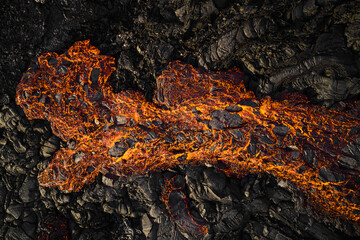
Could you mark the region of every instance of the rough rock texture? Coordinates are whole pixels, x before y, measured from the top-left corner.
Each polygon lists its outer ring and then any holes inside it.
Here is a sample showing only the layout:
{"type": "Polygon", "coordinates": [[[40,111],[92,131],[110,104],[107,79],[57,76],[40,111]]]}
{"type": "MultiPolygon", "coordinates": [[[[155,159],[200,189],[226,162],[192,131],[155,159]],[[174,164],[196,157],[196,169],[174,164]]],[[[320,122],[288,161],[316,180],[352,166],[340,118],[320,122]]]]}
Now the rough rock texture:
{"type": "MultiPolygon", "coordinates": [[[[51,158],[43,153],[44,146],[54,149],[59,148],[59,140],[51,133],[49,123],[38,120],[27,121],[24,117],[22,110],[13,104],[1,105],[0,118],[1,122],[6,122],[0,126],[0,169],[1,173],[0,186],[0,214],[4,220],[0,222],[0,235],[4,239],[35,239],[39,237],[50,237],[61,240],[65,235],[76,239],[218,239],[243,237],[245,239],[353,239],[360,235],[360,228],[346,221],[339,221],[314,213],[312,209],[306,205],[304,196],[294,185],[285,181],[280,181],[266,174],[250,175],[241,179],[231,178],[211,167],[201,166],[181,166],[174,170],[123,179],[112,175],[100,175],[94,184],[88,185],[81,192],[66,194],[55,188],[47,188],[39,187],[36,177],[51,158]],[[173,186],[169,191],[168,204],[164,202],[164,189],[173,186]],[[21,142],[26,151],[17,151],[16,141],[21,142]],[[168,179],[174,179],[171,186],[168,179]],[[207,233],[197,234],[205,229],[207,233]],[[191,224],[191,219],[199,225],[191,224]],[[3,120],[8,114],[10,119],[3,120]]],[[[360,156],[360,141],[357,140],[342,150],[349,156],[339,162],[345,169],[358,168],[360,156]]],[[[325,167],[320,170],[320,176],[327,179],[336,178],[335,174],[325,167]]],[[[288,130],[280,125],[274,133],[280,136],[288,130]]],[[[308,158],[311,162],[314,154],[309,152],[308,158]]]]}
{"type": "MultiPolygon", "coordinates": [[[[51,133],[49,124],[44,121],[27,121],[21,109],[14,105],[15,87],[33,58],[46,51],[62,52],[78,40],[88,39],[104,53],[117,58],[117,69],[111,80],[116,92],[126,88],[140,89],[151,99],[155,85],[155,79],[171,60],[178,60],[211,70],[222,70],[235,66],[242,67],[248,76],[247,85],[259,94],[276,96],[288,91],[301,90],[315,102],[329,106],[336,102],[357,97],[360,91],[359,78],[360,24],[359,1],[323,0],[282,0],[273,5],[268,1],[201,0],[149,0],[139,1],[121,0],[77,1],[59,0],[4,0],[0,12],[0,84],[0,220],[0,239],[36,239],[40,236],[55,239],[63,239],[66,234],[73,239],[227,239],[356,239],[360,234],[359,228],[348,222],[330,219],[313,213],[296,187],[267,175],[250,175],[241,179],[228,178],[211,167],[203,166],[183,167],[150,175],[120,179],[112,175],[99,176],[96,182],[78,193],[65,194],[55,188],[50,189],[38,187],[37,176],[48,164],[52,155],[63,143],[51,133]],[[208,232],[200,236],[194,236],[170,215],[171,211],[176,212],[175,207],[170,208],[160,199],[166,180],[175,177],[182,187],[170,194],[169,199],[184,204],[186,198],[190,216],[198,222],[205,221],[208,232]]],[[[348,155],[338,162],[347,171],[360,169],[360,141],[355,141],[342,150],[348,155]]],[[[319,174],[323,179],[338,181],[339,177],[326,168],[321,168],[319,174]]],[[[215,128],[221,128],[226,118],[219,113],[211,125],[215,128]]],[[[284,126],[277,126],[272,130],[279,136],[286,135],[288,129],[284,126]]],[[[310,150],[304,156],[310,165],[316,159],[316,154],[310,150]]],[[[243,137],[235,129],[231,134],[236,138],[243,137]]],[[[256,145],[249,145],[249,151],[256,153],[256,145]]],[[[235,114],[240,109],[226,109],[235,114]]],[[[233,124],[237,124],[241,119],[235,119],[233,124]]],[[[124,120],[119,116],[119,122],[124,120]]]]}
{"type": "Polygon", "coordinates": [[[126,87],[140,88],[150,97],[155,85],[155,78],[170,60],[180,60],[198,66],[213,70],[227,69],[235,65],[243,67],[249,75],[248,86],[258,93],[276,95],[285,91],[303,91],[315,101],[327,105],[358,95],[360,90],[359,81],[359,32],[360,18],[357,10],[359,6],[359,1],[343,1],[307,0],[299,1],[283,0],[274,5],[267,1],[219,1],[161,0],[131,1],[127,0],[101,1],[54,1],[46,0],[38,1],[28,0],[19,2],[6,0],[1,11],[1,27],[2,31],[1,46],[1,81],[7,83],[2,90],[13,96],[16,84],[28,66],[32,58],[45,51],[60,51],[72,45],[75,41],[88,38],[106,54],[111,54],[118,59],[117,71],[112,81],[117,91],[126,87]]]}

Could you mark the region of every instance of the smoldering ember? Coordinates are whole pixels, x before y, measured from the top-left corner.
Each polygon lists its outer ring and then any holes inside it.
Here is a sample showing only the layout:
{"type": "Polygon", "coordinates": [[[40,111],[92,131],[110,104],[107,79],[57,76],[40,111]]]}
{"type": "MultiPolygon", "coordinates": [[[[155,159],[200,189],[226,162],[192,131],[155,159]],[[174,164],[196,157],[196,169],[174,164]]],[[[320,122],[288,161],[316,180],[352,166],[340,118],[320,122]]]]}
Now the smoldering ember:
{"type": "Polygon", "coordinates": [[[333,0],[261,1],[209,0],[86,0],[5,0],[1,6],[0,127],[0,239],[351,239],[359,239],[360,235],[360,56],[360,1],[333,0]]]}

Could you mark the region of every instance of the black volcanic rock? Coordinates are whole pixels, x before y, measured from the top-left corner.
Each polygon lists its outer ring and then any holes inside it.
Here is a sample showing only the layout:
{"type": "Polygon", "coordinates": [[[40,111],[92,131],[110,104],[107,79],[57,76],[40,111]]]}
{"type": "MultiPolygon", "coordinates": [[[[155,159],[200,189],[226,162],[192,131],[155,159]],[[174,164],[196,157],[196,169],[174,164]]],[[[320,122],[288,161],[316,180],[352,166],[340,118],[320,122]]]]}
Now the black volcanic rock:
{"type": "Polygon", "coordinates": [[[281,136],[285,136],[290,130],[287,126],[281,125],[283,126],[276,126],[272,129],[273,133],[281,136]]]}
{"type": "Polygon", "coordinates": [[[38,184],[37,179],[29,177],[27,177],[24,181],[20,189],[19,190],[19,195],[21,199],[24,203],[35,201],[39,196],[40,195],[37,188],[38,188],[38,184]]]}
{"type": "MultiPolygon", "coordinates": [[[[209,166],[182,166],[175,169],[139,177],[119,178],[111,174],[101,175],[83,191],[67,194],[58,190],[39,187],[37,183],[38,172],[46,167],[53,154],[63,143],[51,133],[49,124],[43,121],[27,121],[23,113],[14,103],[15,87],[30,64],[31,72],[36,70],[35,60],[39,54],[50,51],[61,52],[78,40],[88,39],[106,55],[111,55],[117,59],[117,69],[110,82],[116,91],[129,88],[143,90],[148,100],[152,98],[156,78],[170,61],[179,60],[207,70],[222,70],[236,66],[244,70],[246,85],[260,95],[271,95],[275,97],[290,91],[302,91],[315,103],[331,105],[336,102],[358,97],[360,92],[358,55],[360,51],[358,1],[279,0],[275,5],[267,1],[185,0],[156,0],[132,1],[128,0],[74,1],[27,0],[20,2],[5,0],[0,11],[0,25],[2,32],[0,39],[0,179],[0,236],[6,239],[37,239],[44,228],[56,240],[62,235],[44,226],[50,212],[55,214],[48,222],[59,225],[63,217],[69,225],[59,229],[65,233],[67,228],[72,239],[170,239],[188,239],[192,237],[181,226],[196,230],[193,225],[183,221],[185,211],[189,210],[194,216],[207,222],[208,232],[198,238],[209,239],[355,239],[360,235],[360,229],[351,223],[313,214],[296,187],[266,174],[244,176],[240,178],[228,177],[209,166]],[[164,178],[178,174],[183,190],[172,193],[171,199],[178,223],[170,215],[161,197],[164,178]],[[183,200],[187,196],[187,207],[183,200]]],[[[213,129],[235,128],[228,130],[235,141],[243,138],[244,134],[240,129],[242,121],[236,113],[244,106],[259,107],[259,102],[243,101],[212,114],[209,126],[213,129]]],[[[344,147],[343,152],[348,156],[339,159],[339,166],[345,171],[358,170],[360,165],[359,140],[344,147]]],[[[251,156],[258,154],[260,144],[274,144],[268,132],[268,136],[253,136],[247,150],[251,156]]],[[[137,142],[135,137],[116,144],[110,151],[113,157],[118,157],[137,142]]],[[[319,178],[330,181],[342,181],[341,176],[324,167],[319,170],[319,178]]],[[[317,160],[317,151],[304,146],[304,158],[311,167],[317,160]]],[[[278,136],[285,136],[290,129],[282,125],[276,125],[272,132],[278,136]]],[[[167,143],[189,141],[180,129],[176,139],[164,139],[167,143]]],[[[116,116],[117,127],[121,127],[131,121],[121,116],[116,116]]],[[[95,70],[91,75],[91,83],[97,85],[98,76],[95,70]]],[[[68,71],[66,63],[55,70],[60,74],[68,71]]],[[[92,101],[101,100],[104,93],[100,91],[92,101]]],[[[156,135],[149,131],[148,140],[157,139],[156,135]]],[[[81,151],[74,161],[83,161],[81,151]]],[[[56,100],[61,101],[65,96],[56,95],[56,100]]],[[[202,114],[195,109],[193,114],[202,114]]],[[[75,98],[67,95],[69,101],[75,98]]],[[[74,150],[77,143],[71,145],[74,150]]]]}
{"type": "Polygon", "coordinates": [[[333,182],[337,181],[336,180],[336,178],[334,174],[326,167],[322,167],[319,172],[320,177],[326,181],[333,182]]]}
{"type": "Polygon", "coordinates": [[[229,113],[228,111],[220,110],[214,110],[210,115],[210,117],[213,119],[209,122],[209,126],[211,129],[215,129],[220,130],[226,127],[231,128],[239,127],[241,125],[242,121],[242,119],[238,114],[234,113],[229,113]]]}
{"type": "Polygon", "coordinates": [[[242,111],[242,108],[240,106],[236,105],[230,105],[229,107],[228,105],[225,109],[226,111],[231,112],[237,112],[242,111]]]}
{"type": "Polygon", "coordinates": [[[41,156],[46,157],[50,157],[59,147],[60,139],[54,135],[52,135],[49,139],[45,140],[43,144],[40,149],[40,152],[41,156]]]}
{"type": "Polygon", "coordinates": [[[358,163],[354,158],[348,157],[340,157],[339,160],[339,164],[344,167],[347,168],[354,169],[358,168],[358,163]]]}
{"type": "Polygon", "coordinates": [[[22,228],[18,227],[17,228],[13,227],[10,227],[7,232],[5,236],[5,239],[17,239],[32,240],[32,238],[27,235],[22,228]]]}
{"type": "Polygon", "coordinates": [[[140,8],[126,0],[92,2],[82,4],[78,1],[55,3],[45,0],[43,4],[28,0],[22,6],[12,6],[11,0],[4,3],[2,19],[4,33],[1,42],[3,49],[2,67],[4,88],[13,97],[16,84],[32,58],[39,52],[48,51],[58,51],[78,40],[89,38],[106,53],[119,56],[118,69],[112,82],[116,90],[125,87],[134,87],[144,90],[149,97],[155,85],[155,77],[169,61],[179,59],[192,64],[215,70],[229,68],[235,65],[243,66],[250,75],[248,85],[259,93],[276,95],[280,92],[296,90],[305,92],[312,100],[328,105],[347,98],[357,96],[360,88],[358,84],[359,70],[356,59],[359,50],[357,37],[359,21],[355,10],[360,6],[357,1],[346,2],[336,1],[301,1],[295,4],[289,0],[282,0],[276,7],[264,1],[238,3],[233,1],[172,1],[165,3],[159,0],[142,2],[140,8]]]}
{"type": "Polygon", "coordinates": [[[19,219],[22,214],[23,210],[23,206],[19,204],[12,204],[14,205],[10,205],[6,210],[6,213],[11,215],[12,216],[16,219],[19,219]]]}
{"type": "Polygon", "coordinates": [[[224,124],[222,122],[215,118],[215,119],[210,120],[208,126],[209,124],[209,128],[212,129],[216,130],[220,130],[224,129],[224,124]]]}
{"type": "Polygon", "coordinates": [[[239,139],[243,139],[244,135],[245,134],[238,129],[233,129],[235,130],[230,130],[230,133],[234,138],[239,139]]]}
{"type": "Polygon", "coordinates": [[[115,157],[119,157],[123,155],[126,151],[128,148],[127,143],[122,141],[118,142],[116,142],[114,146],[108,150],[108,153],[111,155],[109,156],[115,157]]]}

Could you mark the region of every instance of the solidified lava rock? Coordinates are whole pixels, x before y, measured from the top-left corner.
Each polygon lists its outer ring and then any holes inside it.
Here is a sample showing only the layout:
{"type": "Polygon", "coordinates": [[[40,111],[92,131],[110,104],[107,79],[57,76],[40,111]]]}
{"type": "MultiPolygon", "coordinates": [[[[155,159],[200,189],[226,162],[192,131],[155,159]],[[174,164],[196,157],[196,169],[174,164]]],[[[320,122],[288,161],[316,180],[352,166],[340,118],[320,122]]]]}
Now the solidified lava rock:
{"type": "MultiPolygon", "coordinates": [[[[114,181],[105,182],[113,188],[117,178],[145,174],[189,164],[196,165],[208,164],[231,176],[242,178],[252,173],[266,173],[275,176],[284,183],[292,185],[307,196],[304,200],[324,214],[349,220],[354,224],[359,222],[357,199],[357,170],[345,172],[337,162],[356,149],[352,146],[359,136],[356,129],[358,122],[356,113],[352,116],[347,114],[340,108],[331,111],[323,107],[311,105],[304,96],[297,94],[284,94],[281,101],[274,101],[268,98],[258,100],[251,91],[246,91],[241,78],[241,73],[236,68],[225,72],[204,72],[178,61],[170,63],[168,68],[157,79],[157,89],[154,96],[154,103],[147,102],[139,92],[129,91],[114,94],[107,81],[113,69],[111,57],[99,55],[99,51],[86,40],[77,42],[64,54],[47,53],[40,56],[35,67],[30,67],[18,85],[16,103],[20,105],[29,119],[45,118],[50,121],[53,131],[64,141],[69,141],[68,148],[61,148],[55,155],[50,165],[38,177],[41,187],[57,187],[65,193],[81,190],[85,184],[93,182],[98,174],[112,175],[114,181]],[[301,149],[306,145],[317,153],[317,161],[308,166],[307,154],[301,149]],[[176,141],[162,141],[167,137],[176,141]]],[[[186,185],[182,177],[163,178],[166,183],[162,186],[161,197],[143,181],[137,184],[147,200],[152,202],[161,199],[179,231],[186,237],[200,238],[211,233],[206,220],[193,210],[184,191],[186,185]]],[[[80,227],[107,227],[101,219],[114,212],[115,203],[103,205],[104,213],[91,221],[95,206],[85,208],[87,214],[77,209],[58,209],[63,215],[71,216],[80,227]]],[[[268,199],[262,198],[250,202],[254,213],[268,213],[268,199]]],[[[56,149],[57,139],[50,136],[39,152],[44,157],[48,157],[51,149],[56,149]]],[[[4,126],[10,128],[14,126],[11,116],[16,120],[14,111],[9,110],[3,117],[4,126]]],[[[82,200],[100,203],[96,188],[82,200]]],[[[150,235],[148,215],[142,214],[143,234],[150,235]]],[[[212,195],[211,200],[220,200],[224,194],[219,190],[207,189],[212,195]]],[[[55,205],[62,205],[70,202],[68,197],[61,197],[55,194],[55,205]]],[[[341,104],[348,109],[357,109],[359,102],[341,104]]],[[[120,206],[120,214],[126,214],[120,206]]],[[[19,212],[14,218],[19,218],[19,212]]]]}
{"type": "MultiPolygon", "coordinates": [[[[94,183],[78,193],[66,194],[55,188],[49,189],[36,185],[38,173],[47,167],[53,153],[61,147],[75,148],[77,143],[71,140],[66,144],[53,135],[47,122],[36,120],[28,121],[21,110],[14,103],[16,85],[31,62],[43,52],[62,52],[79,40],[89,39],[107,55],[117,58],[117,69],[110,81],[116,91],[131,88],[142,90],[149,101],[153,98],[157,77],[171,60],[181,60],[194,66],[216,71],[238,66],[245,71],[248,78],[245,84],[259,95],[280,96],[283,92],[301,90],[315,103],[330,105],[359,95],[359,1],[282,0],[273,5],[269,1],[195,0],[156,0],[134,1],[127,0],[75,1],[31,0],[18,1],[4,0],[0,12],[0,197],[0,239],[36,239],[49,233],[49,226],[59,223],[55,219],[65,219],[66,227],[59,229],[58,240],[65,233],[72,239],[180,239],[190,238],[172,219],[165,204],[160,200],[165,178],[173,177],[175,173],[186,182],[181,191],[186,198],[190,215],[207,221],[208,233],[202,238],[215,239],[355,239],[360,235],[359,227],[348,222],[335,220],[313,213],[303,193],[289,181],[281,181],[268,174],[252,174],[240,179],[227,177],[211,166],[184,166],[168,171],[123,179],[111,174],[99,175],[94,183]]],[[[356,139],[344,148],[335,168],[345,172],[360,171],[360,140],[356,139]]],[[[261,144],[271,145],[271,133],[282,139],[290,130],[285,126],[276,123],[274,128],[261,137],[252,136],[247,151],[254,156],[261,151],[261,144]]],[[[318,165],[318,152],[305,145],[302,156],[310,167],[318,165]]],[[[319,170],[319,179],[325,180],[344,181],[330,167],[319,170]]],[[[180,133],[175,137],[165,136],[163,140],[170,144],[176,141],[186,141],[186,136],[180,133]]],[[[244,139],[244,134],[237,128],[228,130],[235,141],[244,139]]],[[[299,149],[291,145],[286,148],[293,161],[298,158],[299,149]]],[[[116,116],[117,128],[130,123],[121,116],[116,116]]],[[[341,102],[332,106],[339,111],[358,112],[344,107],[341,102]]],[[[135,138],[125,140],[126,146],[131,148],[136,142],[135,138]]],[[[225,110],[233,114],[242,111],[237,108],[231,107],[225,110]]],[[[214,117],[217,121],[215,126],[226,127],[220,119],[214,117]]],[[[67,66],[59,68],[59,73],[66,73],[67,66]]],[[[241,105],[257,108],[250,102],[241,105]]],[[[83,159],[80,152],[75,161],[83,159]]],[[[102,99],[101,92],[94,99],[102,99]]],[[[149,141],[156,136],[149,133],[149,141]]],[[[219,161],[218,168],[226,167],[219,161]]],[[[194,109],[194,114],[200,114],[198,109],[194,109]]],[[[60,100],[62,96],[58,95],[54,98],[60,100]]]]}
{"type": "MultiPolygon", "coordinates": [[[[357,196],[347,199],[358,187],[356,180],[357,171],[344,173],[336,164],[343,155],[339,151],[360,136],[351,132],[359,123],[356,116],[352,117],[342,112],[310,105],[306,98],[298,94],[284,95],[282,101],[275,102],[269,98],[257,100],[251,91],[246,91],[241,79],[242,75],[236,68],[225,72],[204,72],[177,61],[170,63],[168,68],[157,78],[157,87],[154,98],[154,103],[148,103],[139,92],[125,91],[115,95],[107,82],[112,70],[113,58],[99,54],[99,50],[89,44],[89,40],[76,42],[65,54],[46,53],[40,56],[36,67],[30,67],[24,75],[17,88],[16,103],[20,105],[29,119],[45,118],[50,121],[53,132],[64,141],[74,140],[77,144],[74,148],[61,148],[54,156],[50,165],[38,177],[40,185],[47,187],[58,187],[65,192],[78,191],[87,183],[92,183],[99,172],[121,176],[138,175],[188,164],[208,164],[216,166],[230,176],[244,177],[248,174],[266,172],[284,180],[289,180],[308,195],[309,201],[322,211],[337,217],[342,217],[355,222],[359,222],[357,196]],[[305,144],[317,152],[317,162],[308,167],[302,149],[305,144]],[[237,129],[242,132],[243,138],[238,137],[234,142],[228,129],[237,129]],[[116,116],[124,116],[130,123],[118,127],[115,122],[116,116]],[[222,110],[236,103],[241,111],[234,113],[222,110]],[[285,133],[277,130],[275,124],[282,124],[289,130],[285,133]],[[166,137],[176,138],[176,142],[170,144],[160,141],[166,137]],[[129,140],[136,137],[136,144],[130,144],[129,140]],[[275,133],[280,133],[284,138],[278,138],[275,133]],[[247,151],[251,143],[254,148],[247,151]]],[[[48,158],[57,143],[57,138],[50,138],[41,149],[40,154],[48,158]]],[[[343,104],[349,108],[358,108],[358,101],[351,104],[343,104]]],[[[11,120],[6,113],[3,118],[7,123],[11,120]]],[[[14,149],[20,149],[18,142],[14,142],[14,149]]]]}
{"type": "Polygon", "coordinates": [[[359,53],[359,32],[358,1],[327,1],[305,0],[294,3],[290,0],[283,0],[274,5],[265,1],[189,1],[178,1],[148,0],[137,3],[128,0],[100,1],[96,2],[62,1],[57,4],[52,1],[26,1],[20,5],[7,0],[2,9],[2,33],[1,43],[3,56],[0,60],[3,74],[1,78],[5,85],[2,91],[8,91],[14,96],[16,83],[28,65],[31,58],[44,51],[61,51],[77,40],[90,38],[107,54],[117,55],[118,61],[117,71],[112,82],[118,92],[122,87],[134,87],[142,89],[150,97],[155,87],[155,78],[170,60],[181,60],[191,64],[213,70],[227,69],[235,65],[242,66],[249,75],[248,85],[259,94],[270,94],[274,95],[286,91],[304,91],[313,101],[327,105],[359,95],[359,68],[356,60],[359,53]]]}

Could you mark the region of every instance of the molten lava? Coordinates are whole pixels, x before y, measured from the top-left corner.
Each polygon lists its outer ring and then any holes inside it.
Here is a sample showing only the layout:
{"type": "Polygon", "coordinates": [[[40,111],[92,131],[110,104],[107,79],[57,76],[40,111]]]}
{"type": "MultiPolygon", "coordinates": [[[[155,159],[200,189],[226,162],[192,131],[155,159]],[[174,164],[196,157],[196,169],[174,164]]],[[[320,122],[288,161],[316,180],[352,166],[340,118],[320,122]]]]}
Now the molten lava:
{"type": "Polygon", "coordinates": [[[360,222],[359,186],[358,181],[359,168],[344,170],[339,164],[340,159],[346,157],[342,149],[349,143],[359,137],[358,129],[359,121],[344,111],[333,111],[323,107],[311,105],[305,98],[299,95],[289,95],[281,101],[274,101],[269,98],[257,100],[252,92],[246,90],[241,80],[241,72],[235,68],[226,72],[204,72],[189,65],[173,61],[157,80],[157,88],[153,102],[147,102],[141,92],[125,91],[115,94],[107,81],[114,69],[114,58],[100,55],[99,50],[89,44],[89,41],[76,42],[65,54],[47,53],[40,56],[37,65],[28,69],[17,88],[17,102],[24,110],[28,119],[47,119],[51,124],[54,133],[63,140],[69,143],[67,148],[62,148],[55,154],[51,163],[39,176],[39,181],[42,186],[51,187],[57,186],[67,192],[78,191],[86,184],[92,182],[99,172],[104,173],[110,172],[122,176],[134,174],[144,174],[157,170],[171,168],[183,164],[205,164],[212,165],[228,175],[240,177],[250,173],[268,173],[280,179],[291,182],[305,193],[310,203],[319,210],[332,216],[360,222]],[[342,179],[321,177],[321,171],[336,173],[342,176],[342,179]]]}

